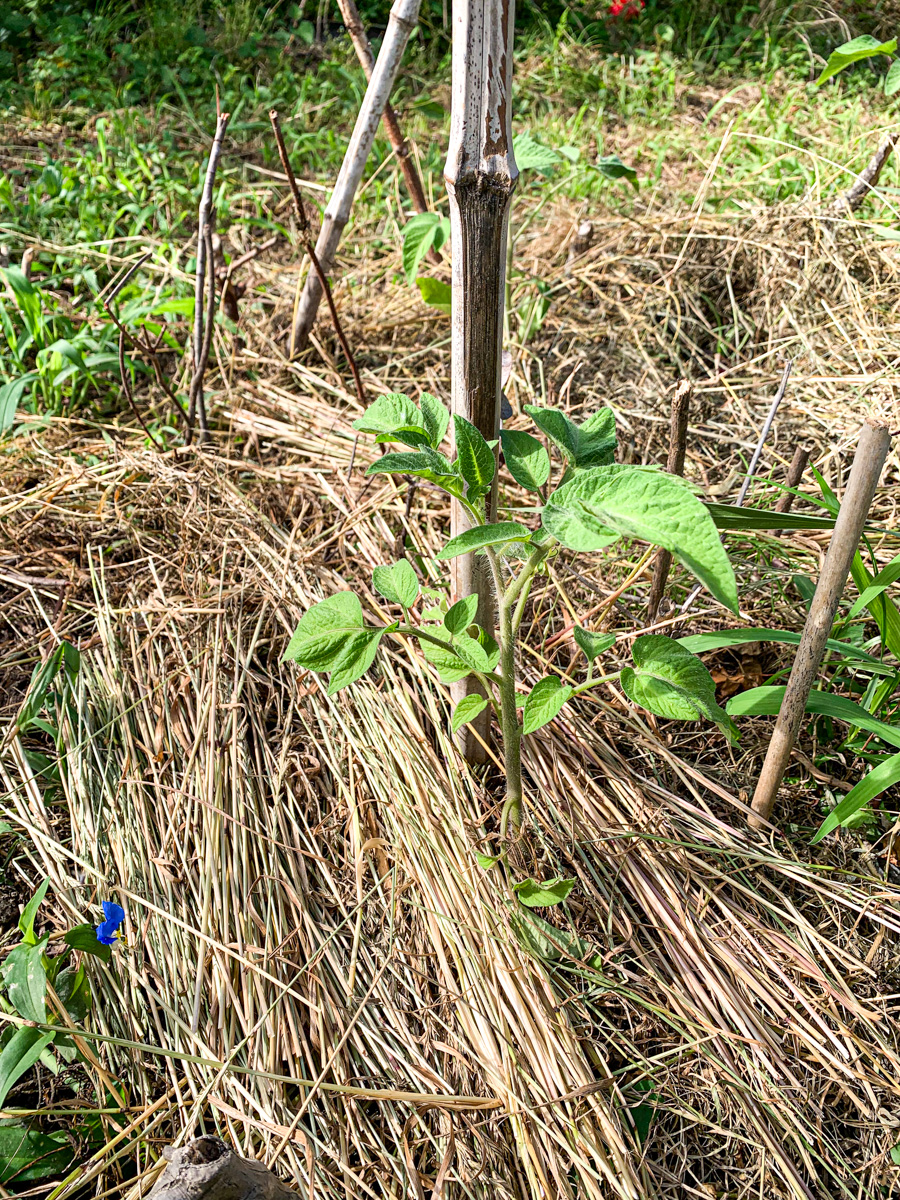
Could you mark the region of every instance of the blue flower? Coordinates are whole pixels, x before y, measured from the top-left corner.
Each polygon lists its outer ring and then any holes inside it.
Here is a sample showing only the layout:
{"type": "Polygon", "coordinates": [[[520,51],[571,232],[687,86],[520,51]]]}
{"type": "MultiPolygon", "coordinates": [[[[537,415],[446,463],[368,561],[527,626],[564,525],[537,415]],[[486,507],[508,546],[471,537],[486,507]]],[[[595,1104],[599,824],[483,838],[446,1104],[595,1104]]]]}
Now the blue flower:
{"type": "Polygon", "coordinates": [[[105,945],[112,945],[119,939],[118,928],[124,922],[125,916],[124,909],[116,903],[103,900],[102,904],[105,920],[98,925],[96,931],[97,941],[105,945]]]}

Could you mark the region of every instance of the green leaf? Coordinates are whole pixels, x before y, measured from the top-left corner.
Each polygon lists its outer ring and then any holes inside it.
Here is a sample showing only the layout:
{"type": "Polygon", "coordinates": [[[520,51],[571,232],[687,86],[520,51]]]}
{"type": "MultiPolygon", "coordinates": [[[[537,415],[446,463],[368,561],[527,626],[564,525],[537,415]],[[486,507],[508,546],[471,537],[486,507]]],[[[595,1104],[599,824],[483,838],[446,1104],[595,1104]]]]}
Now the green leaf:
{"type": "Polygon", "coordinates": [[[734,573],[711,517],[700,500],[674,476],[633,466],[613,465],[583,472],[551,494],[542,512],[542,525],[564,545],[573,550],[595,550],[607,545],[619,535],[663,546],[690,570],[723,605],[738,613],[738,603],[734,573]]]}
{"type": "Polygon", "coordinates": [[[23,936],[23,941],[27,944],[33,946],[38,942],[34,932],[34,925],[37,914],[49,888],[50,879],[45,879],[39,886],[37,890],[25,907],[18,923],[18,927],[23,936]]]}
{"type": "Polygon", "coordinates": [[[0,387],[0,435],[12,426],[21,397],[26,387],[38,377],[37,372],[28,372],[0,387]]]}
{"type": "Polygon", "coordinates": [[[426,437],[421,412],[410,398],[401,393],[390,393],[378,397],[366,410],[362,416],[353,422],[353,428],[361,432],[377,434],[390,434],[405,430],[418,430],[426,437]]]}
{"type": "Polygon", "coordinates": [[[364,675],[372,665],[381,639],[385,632],[396,627],[396,623],[388,628],[375,630],[367,629],[349,638],[339,656],[331,665],[327,695],[332,696],[364,675]]]}
{"type": "Polygon", "coordinates": [[[95,956],[105,963],[110,962],[112,955],[112,947],[102,943],[97,940],[95,925],[83,924],[68,931],[63,938],[65,944],[79,951],[95,956]]]}
{"type": "Polygon", "coordinates": [[[367,476],[382,473],[397,473],[417,476],[434,483],[453,494],[461,493],[461,481],[454,467],[445,456],[426,446],[414,452],[398,452],[385,454],[367,469],[367,476]]]}
{"type": "Polygon", "coordinates": [[[438,398],[427,392],[421,394],[420,403],[422,415],[422,423],[428,435],[431,446],[437,451],[446,433],[450,418],[450,412],[438,398]]]}
{"type": "Polygon", "coordinates": [[[576,626],[574,630],[574,640],[585,655],[589,664],[616,644],[616,634],[597,634],[576,626]]]}
{"type": "Polygon", "coordinates": [[[896,1165],[900,1165],[900,1142],[890,1150],[890,1157],[892,1162],[896,1165]]]}
{"type": "Polygon", "coordinates": [[[897,93],[900,88],[900,60],[895,60],[891,65],[885,77],[884,84],[884,93],[887,98],[897,93]]]}
{"type": "MultiPolygon", "coordinates": [[[[894,726],[878,719],[860,705],[849,699],[832,693],[815,690],[811,692],[807,700],[806,711],[813,714],[827,716],[874,734],[889,744],[900,748],[900,726],[894,726]]],[[[765,686],[751,689],[733,696],[726,705],[727,711],[731,716],[777,715],[780,711],[786,689],[786,686],[765,686]]]]}
{"type": "Polygon", "coordinates": [[[472,669],[482,672],[488,672],[493,668],[487,651],[479,639],[464,635],[457,635],[452,638],[452,646],[461,659],[472,669]]]}
{"type": "Polygon", "coordinates": [[[398,560],[393,566],[380,566],[373,569],[373,586],[378,593],[392,603],[401,605],[407,609],[411,608],[418,596],[419,584],[414,570],[406,558],[398,560]]]}
{"type": "Polygon", "coordinates": [[[524,949],[540,960],[548,962],[557,962],[565,958],[585,961],[591,952],[589,948],[579,937],[568,930],[556,928],[532,911],[521,908],[511,914],[511,927],[515,936],[524,949]]]}
{"type": "Polygon", "coordinates": [[[540,441],[524,431],[502,430],[500,434],[501,445],[505,463],[514,479],[520,485],[532,491],[539,491],[550,475],[551,466],[549,455],[540,441]]]}
{"type": "Polygon", "coordinates": [[[54,984],[54,989],[74,1023],[82,1024],[92,1007],[92,997],[89,982],[83,966],[68,968],[59,973],[54,984]]]}
{"type": "Polygon", "coordinates": [[[496,468],[494,453],[478,429],[462,416],[455,413],[453,417],[458,469],[467,486],[469,498],[477,498],[486,494],[490,491],[496,468]]]}
{"type": "Polygon", "coordinates": [[[621,673],[620,683],[629,699],[652,713],[668,719],[693,720],[704,718],[713,721],[732,742],[738,742],[739,735],[736,727],[726,712],[715,701],[715,685],[709,672],[700,659],[671,638],[660,635],[646,635],[635,639],[632,650],[635,669],[626,666],[621,673]]]}
{"type": "Polygon", "coordinates": [[[452,289],[449,285],[431,277],[418,277],[415,282],[420,291],[422,299],[429,306],[434,307],[448,315],[451,313],[452,301],[452,289]]]}
{"type": "Polygon", "coordinates": [[[544,726],[555,717],[573,692],[573,687],[563,684],[558,676],[549,676],[540,680],[532,689],[525,700],[523,715],[523,734],[529,734],[544,726]]]}
{"type": "Polygon", "coordinates": [[[415,279],[418,268],[432,246],[441,224],[441,216],[433,212],[424,212],[413,217],[404,225],[403,236],[402,259],[407,282],[411,286],[415,279]]]}
{"type": "Polygon", "coordinates": [[[625,164],[616,154],[598,158],[596,165],[597,170],[607,179],[615,180],[623,178],[627,180],[635,190],[639,190],[636,169],[625,164]]]}
{"type": "Polygon", "coordinates": [[[491,634],[482,628],[478,627],[478,631],[476,639],[484,651],[487,657],[487,665],[486,670],[493,671],[499,662],[500,652],[499,646],[491,634]]]}
{"type": "MultiPolygon", "coordinates": [[[[757,627],[746,627],[739,629],[692,635],[677,639],[678,643],[694,653],[699,654],[723,648],[755,642],[770,642],[778,644],[800,645],[801,633],[757,627]]],[[[828,638],[826,648],[846,658],[865,662],[871,670],[880,673],[893,673],[893,669],[886,666],[880,660],[851,644],[828,638]]]]}
{"type": "Polygon", "coordinates": [[[36,342],[41,342],[42,325],[41,302],[40,295],[34,286],[21,270],[15,267],[8,267],[1,271],[13,293],[29,333],[36,342]]]}
{"type": "Polygon", "coordinates": [[[542,172],[550,171],[559,161],[559,155],[553,150],[534,139],[530,133],[524,131],[513,138],[513,153],[517,167],[521,170],[536,170],[542,172]]]}
{"type": "Polygon", "coordinates": [[[432,642],[422,640],[421,647],[425,659],[437,669],[442,682],[449,684],[460,680],[471,674],[471,669],[455,652],[451,647],[451,635],[441,626],[428,627],[428,633],[446,643],[446,647],[436,645],[432,642]]]}
{"type": "Polygon", "coordinates": [[[42,960],[49,939],[45,938],[35,945],[19,945],[8,954],[3,969],[3,977],[9,1001],[17,1013],[28,1020],[38,1023],[46,1023],[46,1002],[47,974],[42,960]]]}
{"type": "Polygon", "coordinates": [[[570,464],[580,469],[585,469],[612,464],[616,445],[615,415],[610,408],[604,406],[579,426],[568,417],[562,410],[530,405],[525,405],[524,410],[534,421],[537,426],[560,451],[570,464]]]}
{"type": "Polygon", "coordinates": [[[483,711],[487,704],[487,700],[484,696],[477,694],[470,694],[461,699],[454,710],[451,721],[451,730],[455,733],[463,726],[472,721],[483,711]]]}
{"type": "Polygon", "coordinates": [[[833,529],[836,518],[797,514],[792,512],[782,513],[745,506],[741,507],[705,501],[705,505],[719,530],[740,532],[744,531],[771,530],[833,529]]]}
{"type": "Polygon", "coordinates": [[[477,594],[472,594],[455,602],[445,615],[443,621],[445,627],[452,635],[463,635],[474,621],[477,613],[479,599],[477,594]]]}
{"type": "Polygon", "coordinates": [[[51,1176],[64,1174],[75,1162],[75,1151],[66,1133],[61,1131],[47,1134],[29,1128],[21,1122],[0,1122],[0,1184],[34,1182],[51,1176]]]}
{"type": "Polygon", "coordinates": [[[54,1033],[43,1033],[31,1027],[19,1027],[5,1044],[0,1055],[0,1109],[4,1105],[10,1090],[20,1077],[34,1065],[54,1038],[54,1033]]]}
{"type": "Polygon", "coordinates": [[[296,661],[304,668],[316,671],[329,670],[344,651],[349,638],[354,637],[365,629],[361,604],[355,593],[347,591],[338,593],[312,606],[301,618],[285,652],[283,661],[296,661]]]}
{"type": "Polygon", "coordinates": [[[502,522],[474,527],[450,539],[443,549],[434,557],[438,560],[448,560],[463,554],[473,552],[492,545],[498,545],[514,541],[527,542],[531,535],[528,528],[516,522],[502,522]]]}
{"type": "Polygon", "coordinates": [[[17,730],[27,730],[33,723],[45,705],[45,701],[51,685],[56,678],[65,660],[65,651],[66,643],[60,643],[44,663],[35,667],[25,698],[16,719],[17,730]]]}
{"type": "Polygon", "coordinates": [[[897,39],[881,42],[869,35],[862,35],[835,49],[831,54],[824,69],[816,82],[816,86],[819,86],[854,62],[881,54],[891,56],[897,48],[897,39]]]}
{"type": "Polygon", "coordinates": [[[895,754],[885,759],[848,792],[846,796],[833,808],[809,844],[816,844],[837,827],[847,824],[869,802],[888,788],[900,783],[900,754],[895,754]]]}
{"type": "Polygon", "coordinates": [[[568,879],[559,878],[539,882],[529,878],[514,885],[513,889],[521,903],[528,908],[551,907],[559,904],[565,901],[578,881],[574,878],[568,879]]]}
{"type": "Polygon", "coordinates": [[[504,855],[490,856],[476,852],[475,857],[480,867],[485,870],[490,869],[503,859],[504,855]]]}

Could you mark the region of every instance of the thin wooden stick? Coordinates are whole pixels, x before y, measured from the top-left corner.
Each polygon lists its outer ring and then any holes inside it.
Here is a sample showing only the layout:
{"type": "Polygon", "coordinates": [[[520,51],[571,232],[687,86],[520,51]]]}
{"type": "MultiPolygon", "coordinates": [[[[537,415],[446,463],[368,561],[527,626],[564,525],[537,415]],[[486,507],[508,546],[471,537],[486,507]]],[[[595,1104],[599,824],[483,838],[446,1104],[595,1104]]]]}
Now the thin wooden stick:
{"type": "MultiPolygon", "coordinates": [[[[684,472],[689,411],[693,388],[690,380],[681,380],[677,386],[672,401],[670,420],[670,441],[666,468],[669,473],[682,476],[684,472]]],[[[672,553],[662,548],[656,557],[648,602],[647,624],[654,624],[663,595],[672,561],[672,553]]]]}
{"type": "MultiPolygon", "coordinates": [[[[795,489],[799,486],[809,458],[809,450],[802,446],[797,446],[785,479],[785,488],[790,489],[795,489]]],[[[795,498],[793,490],[785,490],[774,507],[776,512],[785,513],[790,511],[795,498]]]]}
{"type": "Polygon", "coordinates": [[[819,669],[837,609],[891,442],[889,430],[885,424],[868,421],[863,426],[850,475],[829,547],[807,618],[780,710],[752,802],[751,828],[760,829],[770,820],[778,790],[804,716],[809,693],[819,669]]]}
{"type": "Polygon", "coordinates": [[[835,199],[830,210],[836,214],[853,213],[859,208],[871,190],[876,187],[884,166],[897,143],[900,133],[892,132],[885,137],[864,170],[857,176],[852,186],[835,199]]]}
{"type": "MultiPolygon", "coordinates": [[[[782,378],[761,431],[745,477],[734,506],[742,507],[755,473],[765,443],[784,395],[792,367],[792,360],[786,363],[783,373],[782,378]]],[[[702,589],[702,585],[698,584],[693,589],[685,601],[680,610],[682,614],[686,613],[691,607],[702,589]]]]}
{"type": "MultiPolygon", "coordinates": [[[[205,325],[212,325],[210,317],[204,322],[204,296],[207,283],[207,257],[211,258],[210,250],[212,230],[213,192],[217,167],[229,118],[229,113],[220,113],[217,119],[216,131],[210,153],[198,214],[198,235],[195,283],[195,300],[193,342],[193,364],[185,442],[189,445],[192,441],[195,417],[199,417],[201,441],[209,440],[209,435],[203,390],[203,377],[211,343],[211,330],[205,337],[205,325]],[[205,344],[206,348],[205,358],[203,352],[205,344]]],[[[215,314],[215,278],[213,270],[209,285],[212,295],[209,305],[209,313],[215,314]]]]}
{"type": "Polygon", "coordinates": [[[290,186],[302,244],[309,257],[314,272],[318,279],[328,307],[334,329],[353,377],[358,400],[364,407],[367,403],[366,394],[357,365],[342,327],[327,277],[312,241],[308,218],[287,153],[276,110],[271,110],[269,115],[282,164],[290,186]]]}
{"type": "MultiPolygon", "coordinates": [[[[390,103],[386,103],[382,113],[382,122],[403,174],[407,190],[417,213],[424,213],[429,210],[421,180],[411,157],[409,146],[400,128],[397,116],[390,103]]],[[[354,0],[338,0],[338,6],[360,63],[368,81],[371,79],[375,64],[374,54],[354,0]]],[[[432,250],[433,260],[441,262],[441,256],[432,250]]]]}
{"type": "Polygon", "coordinates": [[[749,490],[767,438],[781,402],[784,396],[792,367],[792,362],[790,359],[785,366],[781,381],[765,421],[736,501],[736,506],[742,506],[749,490]]]}
{"type": "MultiPolygon", "coordinates": [[[[387,30],[328,206],[316,244],[315,250],[325,275],[332,270],[338,245],[350,214],[351,207],[403,54],[410,35],[417,24],[420,0],[395,0],[391,10],[387,30]]],[[[307,275],[295,316],[292,347],[294,351],[302,350],[307,344],[323,292],[320,275],[311,270],[307,275]]]]}

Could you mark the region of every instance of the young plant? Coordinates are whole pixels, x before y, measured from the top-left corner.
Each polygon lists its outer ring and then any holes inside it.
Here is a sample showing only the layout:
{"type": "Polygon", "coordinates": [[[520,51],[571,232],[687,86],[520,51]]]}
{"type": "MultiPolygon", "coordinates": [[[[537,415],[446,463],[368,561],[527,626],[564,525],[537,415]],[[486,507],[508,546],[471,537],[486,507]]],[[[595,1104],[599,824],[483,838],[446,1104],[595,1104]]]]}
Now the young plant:
{"type": "MultiPolygon", "coordinates": [[[[591,554],[624,537],[668,548],[728,609],[738,612],[735,576],[710,513],[683,479],[650,468],[614,464],[615,424],[613,412],[605,407],[580,425],[553,408],[527,407],[526,412],[560,455],[565,467],[558,485],[535,511],[540,515],[534,528],[514,520],[487,522],[486,505],[494,484],[498,453],[465,418],[454,416],[455,458],[440,451],[451,417],[441,401],[425,393],[418,406],[404,394],[381,395],[354,424],[357,431],[373,434],[377,443],[401,443],[408,449],[386,453],[369,467],[368,474],[391,473],[425,479],[459,502],[473,519],[473,527],[448,541],[435,558],[442,564],[462,554],[483,554],[487,558],[496,594],[498,631],[476,625],[477,596],[462,596],[451,607],[430,605],[417,612],[421,590],[414,570],[407,560],[374,570],[373,587],[403,614],[385,626],[367,623],[359,598],[350,591],[337,593],[310,608],[301,619],[284,655],[310,671],[329,671],[331,696],[369,670],[382,637],[415,638],[445,684],[474,675],[482,690],[461,700],[451,717],[454,730],[474,719],[489,704],[501,728],[506,781],[500,836],[519,829],[524,809],[521,742],[553,719],[571,698],[614,678],[633,702],[661,717],[714,722],[732,740],[737,728],[716,702],[713,680],[699,658],[671,639],[653,634],[634,639],[632,666],[611,674],[595,673],[595,663],[616,639],[578,628],[574,636],[587,661],[584,681],[573,685],[551,673],[520,697],[516,645],[534,579],[560,549],[591,554]]],[[[499,450],[512,477],[539,499],[552,473],[547,446],[527,431],[503,430],[499,450]]]]}
{"type": "Polygon", "coordinates": [[[25,907],[18,926],[23,939],[7,955],[2,972],[3,993],[0,997],[0,1009],[24,1018],[28,1024],[7,1024],[0,1038],[0,1108],[4,1104],[11,1087],[38,1061],[55,1076],[60,1069],[60,1063],[70,1063],[83,1057],[68,1029],[83,1023],[92,1005],[91,989],[83,961],[72,962],[72,950],[100,958],[106,964],[110,960],[117,927],[122,921],[114,919],[124,913],[119,906],[105,902],[103,907],[106,920],[96,927],[86,924],[74,927],[63,934],[63,952],[52,955],[48,954],[49,934],[38,939],[34,924],[49,886],[46,879],[25,907]],[[67,1024],[61,1021],[61,1009],[65,1010],[67,1024]]]}

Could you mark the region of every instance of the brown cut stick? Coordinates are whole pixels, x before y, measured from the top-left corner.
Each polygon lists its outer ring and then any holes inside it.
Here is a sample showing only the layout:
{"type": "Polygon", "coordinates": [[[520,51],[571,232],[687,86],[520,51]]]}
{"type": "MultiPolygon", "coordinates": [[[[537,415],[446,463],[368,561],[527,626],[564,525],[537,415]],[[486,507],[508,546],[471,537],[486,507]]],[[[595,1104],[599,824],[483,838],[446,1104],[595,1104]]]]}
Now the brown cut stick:
{"type": "MultiPolygon", "coordinates": [[[[670,421],[670,442],[666,469],[669,473],[682,476],[684,472],[684,468],[689,411],[692,394],[692,383],[688,380],[682,380],[677,386],[672,401],[670,421]]],[[[647,624],[651,625],[655,622],[666,584],[672,561],[672,553],[662,548],[656,557],[648,602],[647,624]]]]}
{"type": "Polygon", "coordinates": [[[277,111],[273,109],[269,114],[282,164],[290,186],[302,243],[324,294],[334,328],[353,377],[358,400],[363,407],[367,405],[366,395],[358,368],[341,324],[328,280],[312,241],[309,221],[289,159],[281,130],[277,111]]]}
{"type": "Polygon", "coordinates": [[[751,828],[760,829],[770,820],[779,787],[806,711],[808,696],[819,669],[838,606],[890,445],[891,435],[886,425],[868,420],[863,426],[849,478],[823,567],[811,604],[780,710],[752,802],[751,828]]]}
{"type": "MultiPolygon", "coordinates": [[[[795,489],[799,486],[809,458],[809,450],[799,445],[795,451],[785,479],[785,485],[787,489],[795,489]]],[[[795,497],[793,490],[785,490],[774,507],[776,512],[785,513],[791,509],[795,497]]]]}

